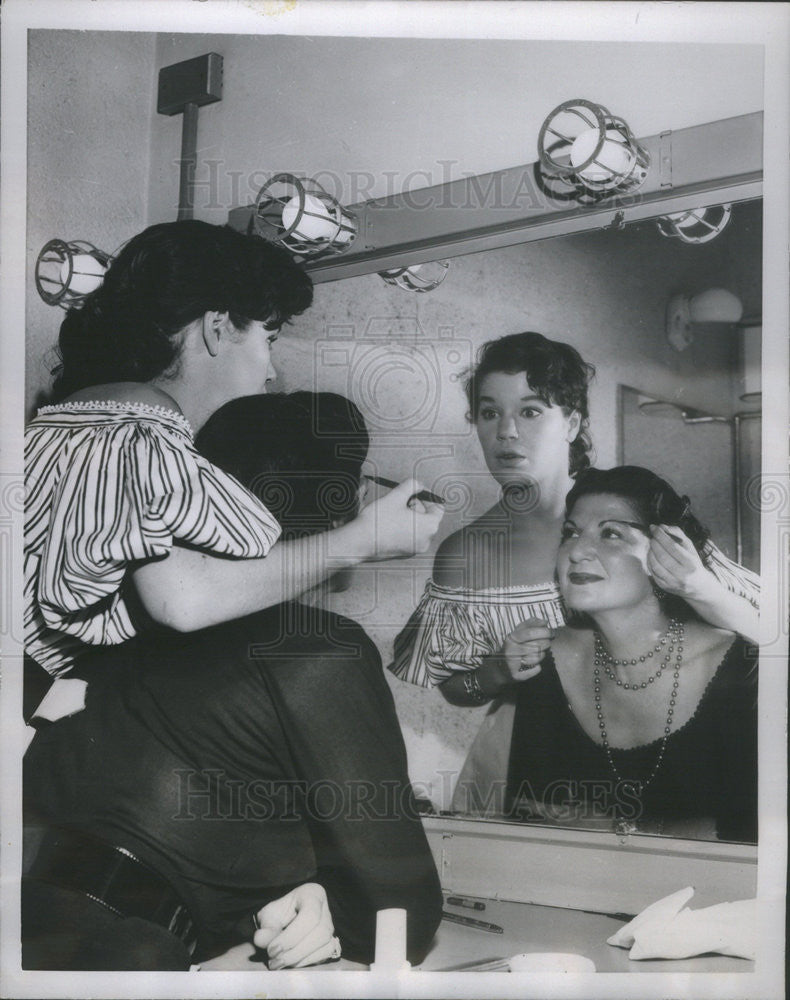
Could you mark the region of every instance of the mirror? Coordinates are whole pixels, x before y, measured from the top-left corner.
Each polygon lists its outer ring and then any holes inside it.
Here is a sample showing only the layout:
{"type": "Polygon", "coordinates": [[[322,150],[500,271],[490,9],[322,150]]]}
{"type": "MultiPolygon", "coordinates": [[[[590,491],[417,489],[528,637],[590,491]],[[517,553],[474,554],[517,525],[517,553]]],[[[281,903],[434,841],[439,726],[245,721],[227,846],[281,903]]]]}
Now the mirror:
{"type": "MultiPolygon", "coordinates": [[[[490,250],[453,259],[444,283],[429,294],[415,295],[387,285],[375,273],[316,285],[315,305],[283,342],[279,361],[282,388],[304,387],[307,372],[319,388],[346,393],[362,407],[372,431],[371,471],[395,479],[414,474],[447,499],[442,537],[469,523],[495,503],[500,490],[486,470],[474,428],[467,422],[463,375],[483,342],[517,331],[532,330],[571,344],[598,370],[589,394],[595,466],[606,468],[626,462],[654,468],[690,497],[719,547],[731,557],[756,570],[758,518],[748,503],[748,482],[759,470],[759,403],[745,403],[744,330],[758,322],[761,309],[761,200],[734,204],[731,223],[715,240],[699,246],[664,237],[653,220],[490,250]],[[680,292],[691,296],[712,287],[728,289],[744,304],[742,325],[695,325],[691,342],[680,352],[666,340],[665,313],[669,299],[680,292]],[[651,401],[677,407],[652,418],[640,404],[651,401]],[[734,491],[736,479],[742,487],[737,503],[734,491]]],[[[487,743],[478,733],[497,730],[488,709],[449,706],[438,691],[391,679],[416,788],[440,810],[451,809],[455,782],[476,736],[478,755],[487,743]]],[[[334,608],[359,620],[385,653],[420,599],[433,559],[429,556],[401,565],[362,567],[349,590],[335,598],[334,608]]],[[[675,836],[714,837],[711,826],[691,823],[665,830],[675,836]]],[[[502,775],[507,764],[500,758],[491,771],[502,775]]],[[[490,753],[505,753],[492,735],[490,753]]]]}
{"type": "MultiPolygon", "coordinates": [[[[695,508],[705,511],[706,526],[719,545],[738,563],[759,572],[759,511],[753,502],[753,487],[761,469],[760,452],[761,417],[760,401],[742,402],[743,408],[729,415],[686,408],[669,400],[658,400],[628,386],[620,386],[620,440],[619,461],[623,464],[642,464],[663,476],[679,483],[693,484],[695,508]]],[[[748,336],[750,327],[739,333],[748,336]]]]}

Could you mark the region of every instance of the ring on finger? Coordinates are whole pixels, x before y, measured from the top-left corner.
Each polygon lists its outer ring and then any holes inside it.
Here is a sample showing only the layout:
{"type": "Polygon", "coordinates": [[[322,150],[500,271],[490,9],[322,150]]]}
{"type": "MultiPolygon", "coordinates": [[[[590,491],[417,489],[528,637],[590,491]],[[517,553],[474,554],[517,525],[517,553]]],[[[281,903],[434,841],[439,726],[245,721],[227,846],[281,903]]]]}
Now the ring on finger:
{"type": "Polygon", "coordinates": [[[527,657],[524,656],[520,658],[519,672],[529,669],[533,665],[529,661],[527,657]]]}

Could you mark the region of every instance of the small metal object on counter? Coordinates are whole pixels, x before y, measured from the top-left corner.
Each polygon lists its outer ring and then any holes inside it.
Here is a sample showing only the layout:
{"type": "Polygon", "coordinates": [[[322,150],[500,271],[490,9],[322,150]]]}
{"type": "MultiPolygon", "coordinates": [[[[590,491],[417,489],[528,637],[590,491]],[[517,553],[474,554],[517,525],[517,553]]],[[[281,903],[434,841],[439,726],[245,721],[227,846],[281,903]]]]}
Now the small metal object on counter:
{"type": "Polygon", "coordinates": [[[484,911],[486,908],[485,903],[465,897],[457,896],[448,896],[446,902],[450,905],[458,906],[479,911],[484,911]]]}
{"type": "Polygon", "coordinates": [[[501,926],[491,923],[453,913],[446,911],[442,911],[442,919],[451,922],[477,929],[499,934],[503,934],[503,929],[501,926]]]}

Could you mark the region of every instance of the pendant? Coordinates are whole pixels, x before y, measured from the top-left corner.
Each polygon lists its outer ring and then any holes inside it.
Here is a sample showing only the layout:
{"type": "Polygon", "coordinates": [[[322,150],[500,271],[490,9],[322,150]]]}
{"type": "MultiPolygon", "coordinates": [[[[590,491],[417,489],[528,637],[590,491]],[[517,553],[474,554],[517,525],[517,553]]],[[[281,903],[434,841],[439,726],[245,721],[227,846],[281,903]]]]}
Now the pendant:
{"type": "Polygon", "coordinates": [[[623,781],[620,785],[620,789],[624,795],[631,799],[637,799],[641,797],[642,783],[638,781],[623,781]]]}

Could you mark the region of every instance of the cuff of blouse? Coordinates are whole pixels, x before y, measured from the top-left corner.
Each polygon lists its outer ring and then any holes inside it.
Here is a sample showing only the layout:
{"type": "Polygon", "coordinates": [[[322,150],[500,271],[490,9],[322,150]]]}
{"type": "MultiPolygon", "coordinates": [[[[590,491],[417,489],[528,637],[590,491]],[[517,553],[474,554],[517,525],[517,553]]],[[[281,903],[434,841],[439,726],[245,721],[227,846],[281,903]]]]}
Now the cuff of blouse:
{"type": "Polygon", "coordinates": [[[482,688],[478,674],[478,668],[464,673],[462,682],[465,693],[471,704],[482,705],[492,700],[493,696],[486,693],[482,688]]]}

